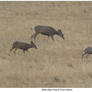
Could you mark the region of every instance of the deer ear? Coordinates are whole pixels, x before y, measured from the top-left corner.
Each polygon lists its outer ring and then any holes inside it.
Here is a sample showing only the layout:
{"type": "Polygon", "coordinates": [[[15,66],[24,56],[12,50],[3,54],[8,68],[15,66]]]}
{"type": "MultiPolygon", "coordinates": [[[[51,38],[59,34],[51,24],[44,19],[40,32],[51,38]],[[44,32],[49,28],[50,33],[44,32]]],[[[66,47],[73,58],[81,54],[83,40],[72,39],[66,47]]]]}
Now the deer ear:
{"type": "Polygon", "coordinates": [[[59,32],[61,32],[60,28],[58,31],[59,32]]]}

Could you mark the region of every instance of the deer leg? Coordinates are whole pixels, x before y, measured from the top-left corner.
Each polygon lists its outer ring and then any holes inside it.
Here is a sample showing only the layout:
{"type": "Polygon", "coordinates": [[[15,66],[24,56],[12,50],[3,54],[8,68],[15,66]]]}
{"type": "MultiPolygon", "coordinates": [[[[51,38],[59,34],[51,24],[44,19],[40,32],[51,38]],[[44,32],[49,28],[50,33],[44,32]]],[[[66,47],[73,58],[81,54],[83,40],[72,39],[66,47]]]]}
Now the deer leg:
{"type": "MultiPolygon", "coordinates": [[[[10,48],[10,52],[11,54],[11,51],[15,48],[12,46],[11,50],[10,48]]],[[[8,55],[10,56],[10,54],[8,55]]]]}
{"type": "Polygon", "coordinates": [[[25,54],[25,50],[23,50],[24,55],[25,54]]]}
{"type": "Polygon", "coordinates": [[[49,40],[49,36],[48,34],[48,38],[49,40]]]}
{"type": "Polygon", "coordinates": [[[87,53],[84,52],[82,55],[82,60],[83,58],[87,53]]]}
{"type": "Polygon", "coordinates": [[[35,41],[36,39],[36,38],[38,34],[39,33],[36,33],[32,35],[31,38],[32,39],[33,37],[35,41]]]}
{"type": "Polygon", "coordinates": [[[47,43],[49,39],[49,35],[47,35],[47,41],[46,39],[47,43]]]}
{"type": "Polygon", "coordinates": [[[34,40],[36,40],[36,38],[38,34],[39,33],[35,33],[34,36],[34,40]]]}
{"type": "Polygon", "coordinates": [[[14,48],[13,46],[10,50],[10,53],[14,48]]]}
{"type": "Polygon", "coordinates": [[[16,47],[15,50],[12,52],[15,54],[17,49],[16,47]]]}
{"type": "Polygon", "coordinates": [[[86,54],[86,58],[88,58],[89,54],[86,54]]]}
{"type": "Polygon", "coordinates": [[[34,33],[31,37],[31,41],[32,39],[33,37],[34,39],[34,35],[35,35],[34,33]]]}
{"type": "Polygon", "coordinates": [[[51,35],[51,38],[54,42],[54,38],[53,35],[51,35]]]}
{"type": "Polygon", "coordinates": [[[27,50],[28,53],[31,51],[27,50]]]}

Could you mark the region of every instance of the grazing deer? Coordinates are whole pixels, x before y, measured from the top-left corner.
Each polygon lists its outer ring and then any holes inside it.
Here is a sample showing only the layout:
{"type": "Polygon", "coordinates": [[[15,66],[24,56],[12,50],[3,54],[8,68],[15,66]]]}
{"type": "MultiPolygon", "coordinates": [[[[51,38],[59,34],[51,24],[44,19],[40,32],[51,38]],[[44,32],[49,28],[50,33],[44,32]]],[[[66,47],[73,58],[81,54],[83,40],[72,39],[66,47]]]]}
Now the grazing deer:
{"type": "Polygon", "coordinates": [[[23,50],[23,51],[25,55],[25,51],[28,51],[29,48],[33,48],[37,49],[36,45],[33,43],[33,42],[32,40],[30,44],[18,41],[15,41],[12,45],[12,49],[11,47],[10,52],[14,49],[15,49],[14,54],[16,50],[19,49],[23,50]]]}
{"type": "Polygon", "coordinates": [[[83,50],[82,58],[82,60],[85,55],[87,59],[88,55],[92,54],[92,47],[88,47],[83,50]]]}
{"type": "Polygon", "coordinates": [[[45,35],[49,37],[50,36],[54,42],[54,35],[57,35],[64,39],[64,35],[60,29],[57,31],[53,28],[49,26],[45,26],[37,25],[39,26],[35,26],[34,31],[35,29],[35,33],[31,36],[31,39],[34,38],[34,41],[39,33],[40,34],[45,35]]]}

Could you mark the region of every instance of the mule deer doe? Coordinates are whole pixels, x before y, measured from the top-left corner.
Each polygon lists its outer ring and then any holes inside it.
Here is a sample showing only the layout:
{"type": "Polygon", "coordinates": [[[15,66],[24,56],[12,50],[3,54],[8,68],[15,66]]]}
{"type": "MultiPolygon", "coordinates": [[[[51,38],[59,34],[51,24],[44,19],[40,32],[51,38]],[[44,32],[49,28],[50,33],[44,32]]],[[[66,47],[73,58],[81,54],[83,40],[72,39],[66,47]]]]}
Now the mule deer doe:
{"type": "Polygon", "coordinates": [[[83,50],[82,58],[82,60],[85,55],[87,59],[88,55],[92,54],[92,47],[88,47],[83,50]]]}
{"type": "Polygon", "coordinates": [[[49,37],[50,36],[54,42],[54,37],[52,36],[57,35],[64,39],[64,35],[60,29],[57,31],[53,28],[49,26],[43,26],[39,25],[34,27],[35,32],[31,37],[31,39],[34,38],[34,41],[39,33],[40,34],[45,35],[49,37]]]}
{"type": "Polygon", "coordinates": [[[25,51],[28,51],[29,48],[33,48],[37,49],[36,45],[33,43],[33,42],[32,40],[30,44],[24,42],[16,41],[12,44],[12,49],[11,47],[10,52],[14,49],[15,49],[14,54],[16,50],[19,49],[23,50],[23,51],[25,55],[25,51]]]}

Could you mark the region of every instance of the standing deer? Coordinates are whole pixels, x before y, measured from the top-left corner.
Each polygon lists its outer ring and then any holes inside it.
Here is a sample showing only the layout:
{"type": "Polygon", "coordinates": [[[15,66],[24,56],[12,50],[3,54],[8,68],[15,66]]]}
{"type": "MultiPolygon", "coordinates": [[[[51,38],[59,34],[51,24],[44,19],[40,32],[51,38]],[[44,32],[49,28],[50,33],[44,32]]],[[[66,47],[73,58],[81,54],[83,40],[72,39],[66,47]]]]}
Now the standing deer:
{"type": "Polygon", "coordinates": [[[85,55],[87,59],[88,55],[92,54],[92,47],[88,47],[83,50],[82,58],[82,60],[85,55]]]}
{"type": "Polygon", "coordinates": [[[54,35],[57,35],[64,39],[64,35],[60,29],[57,31],[53,28],[49,26],[43,26],[39,25],[34,27],[35,32],[31,37],[31,39],[34,38],[34,41],[39,33],[40,34],[45,35],[49,37],[50,36],[54,42],[54,35]]]}
{"type": "Polygon", "coordinates": [[[36,45],[33,43],[33,42],[32,40],[30,44],[24,42],[16,41],[12,44],[12,49],[11,47],[10,52],[14,49],[15,49],[14,52],[14,54],[16,50],[19,49],[23,50],[23,51],[25,55],[25,51],[28,51],[29,48],[36,48],[37,49],[36,45]]]}

